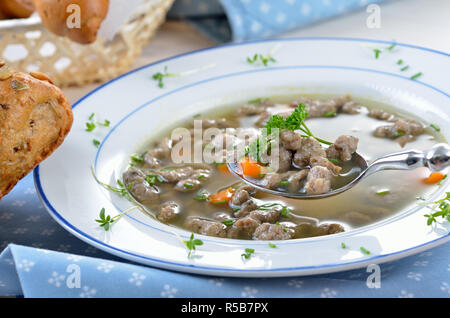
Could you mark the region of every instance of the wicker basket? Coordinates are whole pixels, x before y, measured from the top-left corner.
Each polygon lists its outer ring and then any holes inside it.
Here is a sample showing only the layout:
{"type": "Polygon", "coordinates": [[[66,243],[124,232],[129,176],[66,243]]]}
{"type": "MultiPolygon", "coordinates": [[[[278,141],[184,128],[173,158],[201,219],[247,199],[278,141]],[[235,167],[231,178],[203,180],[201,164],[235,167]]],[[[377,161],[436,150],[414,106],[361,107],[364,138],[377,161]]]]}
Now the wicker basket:
{"type": "Polygon", "coordinates": [[[106,81],[123,73],[129,69],[136,57],[140,55],[143,47],[154,34],[156,30],[163,22],[168,11],[174,0],[145,0],[128,22],[122,25],[118,33],[110,42],[100,38],[94,43],[89,45],[79,45],[66,38],[58,37],[51,33],[40,23],[40,19],[34,16],[28,19],[0,21],[0,57],[17,69],[23,71],[40,71],[49,75],[57,86],[77,86],[89,83],[106,81]]]}

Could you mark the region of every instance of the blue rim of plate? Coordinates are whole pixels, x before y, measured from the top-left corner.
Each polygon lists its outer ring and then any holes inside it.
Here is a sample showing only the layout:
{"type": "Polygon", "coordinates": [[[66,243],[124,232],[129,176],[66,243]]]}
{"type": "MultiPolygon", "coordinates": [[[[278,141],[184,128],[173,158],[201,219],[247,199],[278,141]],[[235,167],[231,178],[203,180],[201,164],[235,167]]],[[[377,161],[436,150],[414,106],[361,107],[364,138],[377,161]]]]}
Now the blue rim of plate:
{"type": "MultiPolygon", "coordinates": [[[[315,269],[327,269],[336,268],[336,271],[345,270],[359,267],[361,265],[373,263],[377,260],[377,263],[386,262],[396,256],[407,256],[421,251],[444,243],[450,240],[450,233],[434,240],[397,252],[375,256],[355,261],[332,264],[325,264],[310,266],[290,267],[271,269],[236,269],[219,267],[203,266],[198,265],[174,262],[148,257],[114,247],[92,237],[72,225],[51,205],[42,188],[38,165],[33,172],[38,195],[52,217],[62,226],[71,233],[82,240],[114,255],[134,261],[141,260],[151,265],[168,265],[175,269],[185,268],[211,271],[260,273],[261,272],[289,272],[293,271],[300,272],[315,269]]],[[[267,40],[259,40],[236,43],[225,44],[184,53],[151,63],[130,71],[115,78],[101,85],[84,96],[75,103],[72,107],[74,109],[86,99],[98,91],[122,78],[130,75],[150,67],[169,61],[207,51],[211,51],[234,46],[243,46],[258,43],[283,42],[294,41],[336,41],[365,42],[389,45],[395,43],[396,45],[415,49],[450,57],[450,54],[436,50],[418,46],[392,41],[385,41],[361,38],[315,37],[303,37],[299,38],[291,38],[267,40]]],[[[417,80],[413,81],[417,83],[432,89],[450,97],[449,94],[433,86],[417,80]]],[[[409,79],[409,78],[396,74],[384,72],[376,70],[364,69],[367,71],[374,71],[378,73],[409,79]]],[[[132,113],[145,106],[148,102],[131,112],[132,113]]],[[[115,127],[125,119],[123,118],[115,127]]]]}

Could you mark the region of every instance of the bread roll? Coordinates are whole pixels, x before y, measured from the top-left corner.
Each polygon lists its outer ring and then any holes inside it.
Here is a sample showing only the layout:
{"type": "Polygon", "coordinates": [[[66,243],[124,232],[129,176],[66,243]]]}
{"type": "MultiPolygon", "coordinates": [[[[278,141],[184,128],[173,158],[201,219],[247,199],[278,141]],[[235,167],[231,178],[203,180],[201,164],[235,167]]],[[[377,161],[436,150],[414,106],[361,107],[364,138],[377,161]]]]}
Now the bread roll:
{"type": "Polygon", "coordinates": [[[11,18],[28,18],[34,11],[34,6],[32,0],[0,0],[0,12],[5,16],[11,18]]]}
{"type": "Polygon", "coordinates": [[[48,77],[41,73],[25,74],[10,69],[0,61],[0,111],[0,199],[10,191],[20,179],[26,175],[42,161],[46,158],[61,144],[71,128],[73,117],[71,107],[61,90],[50,83],[48,77]]]}
{"type": "Polygon", "coordinates": [[[51,31],[56,34],[62,36],[66,36],[72,40],[79,43],[86,44],[94,42],[97,38],[97,34],[102,22],[106,17],[109,5],[109,0],[34,0],[36,9],[40,16],[43,24],[51,31]],[[67,22],[71,22],[74,12],[67,7],[70,5],[77,5],[80,9],[80,28],[70,28],[67,22]]]}

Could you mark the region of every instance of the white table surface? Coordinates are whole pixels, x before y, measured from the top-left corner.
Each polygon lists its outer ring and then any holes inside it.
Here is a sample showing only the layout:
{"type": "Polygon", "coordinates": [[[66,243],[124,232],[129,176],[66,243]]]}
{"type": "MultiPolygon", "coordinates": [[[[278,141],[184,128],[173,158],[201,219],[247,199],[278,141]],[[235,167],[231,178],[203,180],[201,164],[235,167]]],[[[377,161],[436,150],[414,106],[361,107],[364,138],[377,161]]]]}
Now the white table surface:
{"type": "MultiPolygon", "coordinates": [[[[289,32],[279,37],[320,36],[339,37],[353,37],[377,39],[390,41],[394,40],[400,42],[422,46],[450,53],[450,0],[399,0],[380,4],[381,12],[381,24],[379,29],[368,29],[366,21],[369,14],[364,9],[332,19],[301,29],[289,32]]],[[[216,45],[212,40],[206,38],[181,21],[167,21],[143,50],[143,54],[134,62],[133,69],[160,59],[186,52],[216,45]]],[[[93,84],[80,87],[63,89],[70,101],[74,102],[99,85],[93,84]]]]}

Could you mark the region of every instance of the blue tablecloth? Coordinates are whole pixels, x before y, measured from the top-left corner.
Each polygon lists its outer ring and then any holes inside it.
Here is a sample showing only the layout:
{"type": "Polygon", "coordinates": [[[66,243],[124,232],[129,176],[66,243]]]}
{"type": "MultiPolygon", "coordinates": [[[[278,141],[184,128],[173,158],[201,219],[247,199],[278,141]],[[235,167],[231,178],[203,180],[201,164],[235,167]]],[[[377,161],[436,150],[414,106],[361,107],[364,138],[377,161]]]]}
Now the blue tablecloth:
{"type": "Polygon", "coordinates": [[[289,278],[253,279],[221,278],[192,275],[167,271],[135,264],[103,252],[84,243],[67,232],[54,221],[45,210],[35,192],[32,175],[27,175],[10,194],[0,201],[0,250],[4,250],[0,256],[0,296],[11,295],[23,295],[27,297],[231,297],[450,297],[450,242],[431,250],[397,261],[381,265],[381,288],[370,288],[365,284],[370,273],[363,269],[325,275],[289,278]]]}
{"type": "Polygon", "coordinates": [[[169,13],[170,18],[183,18],[204,34],[219,42],[252,40],[266,38],[315,23],[359,9],[364,9],[370,4],[383,2],[387,0],[177,0],[169,13]]]}

